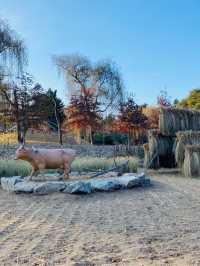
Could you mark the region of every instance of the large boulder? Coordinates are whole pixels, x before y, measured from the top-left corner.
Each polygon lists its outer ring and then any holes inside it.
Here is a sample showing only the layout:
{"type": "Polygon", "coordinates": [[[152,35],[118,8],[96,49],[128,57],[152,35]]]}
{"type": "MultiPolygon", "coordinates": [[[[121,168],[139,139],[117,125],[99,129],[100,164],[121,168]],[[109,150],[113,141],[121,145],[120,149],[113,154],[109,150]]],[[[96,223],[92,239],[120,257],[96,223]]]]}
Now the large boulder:
{"type": "Polygon", "coordinates": [[[67,184],[65,189],[63,191],[64,193],[77,194],[88,194],[92,192],[92,188],[90,182],[88,181],[89,182],[79,181],[74,181],[76,182],[71,182],[67,184]]]}
{"type": "Polygon", "coordinates": [[[127,175],[126,176],[122,176],[118,178],[119,181],[122,187],[123,188],[127,188],[129,189],[140,185],[140,178],[136,177],[138,176],[127,175]]]}
{"type": "Polygon", "coordinates": [[[23,182],[23,178],[20,176],[15,176],[11,177],[2,177],[1,180],[1,185],[4,190],[9,191],[14,191],[15,185],[20,182],[23,182]]]}
{"type": "Polygon", "coordinates": [[[71,180],[70,182],[56,181],[47,181],[42,183],[38,182],[28,181],[19,176],[15,176],[10,178],[4,178],[6,177],[1,178],[1,185],[3,189],[8,191],[12,191],[16,193],[33,193],[42,195],[51,193],[56,192],[61,192],[73,194],[87,194],[98,191],[102,191],[107,192],[114,191],[120,189],[129,189],[140,186],[141,187],[150,186],[150,179],[143,174],[137,176],[134,174],[130,173],[124,175],[120,177],[101,178],[86,180],[76,181],[71,180]]]}
{"type": "Polygon", "coordinates": [[[37,185],[34,189],[34,193],[39,194],[41,195],[46,194],[57,192],[63,191],[65,189],[66,185],[64,182],[54,181],[50,181],[52,182],[47,182],[37,185]]]}
{"type": "Polygon", "coordinates": [[[98,179],[94,180],[96,179],[90,181],[92,189],[92,191],[106,191],[104,192],[114,191],[119,189],[123,187],[122,186],[120,182],[116,179],[98,179]]]}
{"type": "Polygon", "coordinates": [[[17,193],[33,193],[34,189],[36,185],[34,182],[31,182],[25,181],[23,182],[19,182],[15,184],[14,188],[14,192],[17,193]]]}

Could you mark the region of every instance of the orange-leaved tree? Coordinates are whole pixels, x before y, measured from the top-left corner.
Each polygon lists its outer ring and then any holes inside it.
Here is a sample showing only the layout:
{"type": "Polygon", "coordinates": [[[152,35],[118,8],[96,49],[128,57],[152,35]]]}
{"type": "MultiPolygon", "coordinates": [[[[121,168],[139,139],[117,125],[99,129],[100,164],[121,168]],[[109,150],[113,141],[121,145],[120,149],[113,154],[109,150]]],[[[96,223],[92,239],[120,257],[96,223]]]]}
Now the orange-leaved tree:
{"type": "Polygon", "coordinates": [[[149,106],[142,108],[143,114],[148,118],[149,126],[150,129],[157,129],[159,125],[159,108],[157,107],[147,107],[149,106]]]}
{"type": "Polygon", "coordinates": [[[121,132],[126,133],[128,136],[128,146],[129,146],[134,143],[134,144],[138,141],[140,136],[144,134],[144,133],[148,127],[148,121],[147,117],[143,114],[142,110],[142,106],[137,105],[134,100],[130,97],[129,97],[126,102],[125,102],[121,104],[117,121],[117,129],[121,132]]]}
{"type": "Polygon", "coordinates": [[[92,94],[88,93],[87,96],[72,96],[70,102],[69,106],[65,109],[65,113],[67,117],[67,124],[70,129],[75,133],[76,140],[80,145],[81,141],[81,136],[83,136],[85,142],[93,143],[92,134],[92,132],[99,128],[101,119],[98,108],[98,103],[95,98],[92,94]]]}

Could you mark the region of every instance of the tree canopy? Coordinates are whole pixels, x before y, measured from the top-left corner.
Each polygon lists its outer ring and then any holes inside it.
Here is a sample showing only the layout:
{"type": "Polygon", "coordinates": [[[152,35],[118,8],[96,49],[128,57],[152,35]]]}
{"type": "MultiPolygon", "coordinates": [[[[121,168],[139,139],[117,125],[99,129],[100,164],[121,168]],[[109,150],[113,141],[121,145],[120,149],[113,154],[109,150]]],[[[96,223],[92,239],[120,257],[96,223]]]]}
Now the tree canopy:
{"type": "Polygon", "coordinates": [[[124,88],[121,76],[115,64],[107,60],[92,64],[88,58],[80,55],[75,55],[63,55],[54,57],[54,61],[59,71],[59,72],[63,73],[66,79],[67,83],[69,98],[74,95],[79,96],[85,97],[89,95],[94,96],[96,102],[99,102],[101,106],[101,113],[109,108],[117,108],[119,104],[123,98],[124,88]]]}
{"type": "Polygon", "coordinates": [[[11,72],[15,70],[21,71],[23,66],[27,61],[26,49],[24,43],[17,35],[9,26],[9,25],[5,23],[1,18],[0,21],[0,79],[3,79],[4,75],[10,75],[11,72]]]}
{"type": "Polygon", "coordinates": [[[195,109],[199,110],[200,108],[200,89],[196,89],[192,90],[189,94],[188,97],[180,101],[177,106],[183,108],[188,108],[195,109]]]}
{"type": "Polygon", "coordinates": [[[124,133],[128,134],[128,143],[130,146],[131,136],[133,136],[135,141],[139,136],[141,134],[148,128],[148,119],[142,111],[143,107],[136,104],[133,98],[129,97],[124,103],[120,105],[120,111],[118,117],[117,126],[118,130],[124,133]]]}

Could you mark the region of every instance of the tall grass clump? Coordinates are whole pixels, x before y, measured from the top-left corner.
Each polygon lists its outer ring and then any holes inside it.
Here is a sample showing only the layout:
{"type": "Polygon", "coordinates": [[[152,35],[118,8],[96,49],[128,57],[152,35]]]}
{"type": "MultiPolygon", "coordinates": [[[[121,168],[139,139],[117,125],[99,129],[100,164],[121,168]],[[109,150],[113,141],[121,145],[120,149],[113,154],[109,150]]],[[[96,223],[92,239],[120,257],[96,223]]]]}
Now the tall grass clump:
{"type": "MultiPolygon", "coordinates": [[[[80,173],[83,172],[93,172],[105,170],[108,170],[114,167],[115,167],[114,159],[112,158],[107,158],[91,157],[87,156],[89,157],[80,158],[76,158],[72,164],[72,171],[76,171],[80,173]]],[[[128,172],[137,172],[138,163],[138,159],[135,157],[117,157],[115,160],[115,161],[118,167],[127,161],[129,161],[128,166],[128,172]]]]}
{"type": "Polygon", "coordinates": [[[0,177],[4,177],[19,176],[26,176],[30,175],[31,169],[31,165],[28,163],[24,161],[6,160],[0,160],[0,177]]]}

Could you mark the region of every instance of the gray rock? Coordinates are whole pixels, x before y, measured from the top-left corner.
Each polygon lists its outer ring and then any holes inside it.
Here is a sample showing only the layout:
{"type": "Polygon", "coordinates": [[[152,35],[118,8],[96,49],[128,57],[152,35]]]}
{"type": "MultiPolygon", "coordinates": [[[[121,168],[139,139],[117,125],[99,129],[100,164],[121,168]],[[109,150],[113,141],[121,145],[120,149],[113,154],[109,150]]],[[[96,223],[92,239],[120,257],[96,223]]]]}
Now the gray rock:
{"type": "Polygon", "coordinates": [[[151,183],[150,178],[146,177],[148,178],[146,178],[142,180],[141,181],[140,183],[142,187],[147,187],[151,186],[151,183]]]}
{"type": "Polygon", "coordinates": [[[88,194],[92,192],[92,188],[90,182],[78,181],[74,182],[72,182],[67,184],[65,189],[63,191],[64,193],[77,194],[88,194]]]}
{"type": "Polygon", "coordinates": [[[76,194],[87,194],[98,191],[103,191],[107,192],[116,190],[121,189],[130,189],[138,186],[142,187],[146,187],[151,185],[149,177],[147,177],[143,174],[137,176],[131,173],[130,174],[126,174],[120,177],[104,178],[92,179],[88,180],[76,181],[65,182],[57,181],[51,181],[43,182],[38,184],[38,182],[28,181],[19,176],[15,176],[10,178],[5,177],[1,178],[1,184],[3,189],[8,191],[12,191],[16,193],[33,193],[42,195],[61,191],[65,193],[76,194]]]}
{"type": "Polygon", "coordinates": [[[15,176],[11,177],[2,177],[1,180],[1,185],[4,190],[9,191],[14,191],[15,185],[18,183],[23,181],[23,178],[20,176],[15,176]]]}
{"type": "Polygon", "coordinates": [[[34,189],[36,185],[34,182],[31,182],[25,181],[23,182],[19,182],[15,184],[14,188],[14,192],[17,193],[33,193],[34,189]]]}
{"type": "Polygon", "coordinates": [[[127,188],[129,189],[140,185],[140,178],[136,176],[132,175],[125,175],[127,176],[122,176],[118,178],[119,181],[122,187],[123,188],[127,188]]]}
{"type": "Polygon", "coordinates": [[[138,177],[140,182],[140,185],[144,187],[146,187],[151,185],[150,178],[148,177],[146,177],[145,173],[141,173],[138,177]]]}
{"type": "Polygon", "coordinates": [[[63,191],[65,189],[66,185],[64,182],[52,181],[51,182],[47,182],[40,184],[35,187],[33,192],[37,194],[44,195],[42,194],[47,194],[57,192],[63,191]]]}
{"type": "Polygon", "coordinates": [[[116,179],[108,179],[110,180],[104,179],[95,179],[97,180],[92,180],[90,181],[92,189],[92,191],[103,191],[107,192],[116,190],[122,188],[122,186],[120,182],[116,179]]]}

